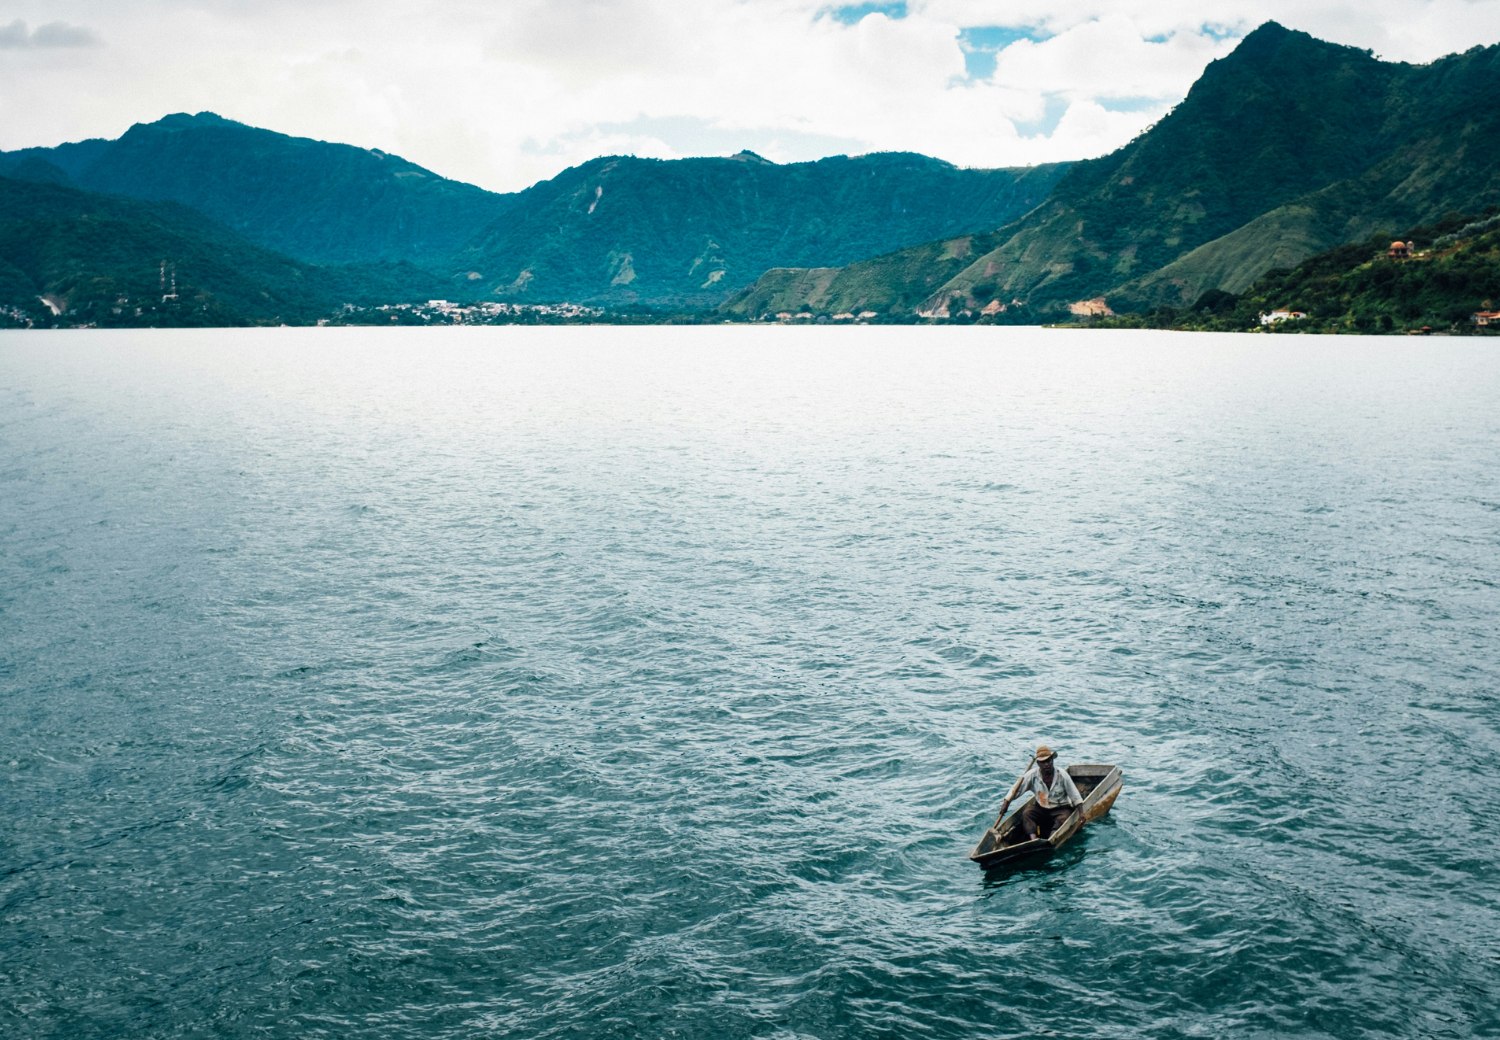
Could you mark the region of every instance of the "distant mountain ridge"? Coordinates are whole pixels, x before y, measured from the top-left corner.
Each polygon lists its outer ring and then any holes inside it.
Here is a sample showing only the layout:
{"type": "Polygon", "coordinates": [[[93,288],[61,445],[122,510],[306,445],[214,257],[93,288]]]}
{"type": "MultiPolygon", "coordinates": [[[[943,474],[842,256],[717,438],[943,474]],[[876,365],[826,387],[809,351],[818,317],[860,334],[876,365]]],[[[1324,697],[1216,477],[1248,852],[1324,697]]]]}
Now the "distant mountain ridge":
{"type": "Polygon", "coordinates": [[[1211,64],[1182,103],[1154,127],[1112,155],[1073,164],[1046,202],[996,235],[997,241],[958,271],[932,263],[936,243],[848,266],[818,278],[815,292],[798,301],[793,287],[804,277],[793,271],[771,271],[726,308],[745,317],[785,308],[850,309],[878,300],[893,313],[1004,315],[1019,310],[1033,320],[1082,308],[1134,309],[1189,303],[1207,290],[1241,291],[1270,268],[1289,266],[1336,244],[1434,219],[1451,210],[1471,212],[1500,200],[1500,113],[1489,99],[1500,96],[1500,47],[1477,48],[1421,67],[1381,62],[1367,52],[1314,39],[1271,22],[1250,33],[1232,54],[1211,64]]]}
{"type": "Polygon", "coordinates": [[[874,313],[884,320],[945,319],[1033,322],[1079,313],[1184,308],[1209,293],[1240,293],[1264,276],[1333,247],[1500,204],[1500,46],[1480,47],[1421,66],[1381,62],[1364,50],[1327,43],[1271,22],[1250,33],[1230,55],[1211,64],[1180,105],[1149,130],[1111,155],[1067,165],[972,171],[919,155],[888,153],[780,165],[746,151],[727,158],[656,160],[616,155],[592,160],[520,192],[502,195],[450,180],[382,151],[288,136],[199,112],[133,126],[122,137],[0,153],[0,175],[13,202],[27,185],[86,193],[59,207],[56,228],[13,204],[0,231],[2,283],[27,306],[63,270],[75,296],[121,277],[121,257],[145,266],[162,234],[223,283],[198,287],[249,321],[309,310],[254,303],[285,298],[298,282],[332,288],[318,303],[443,298],[466,302],[573,303],[709,312],[754,319],[783,312],[874,313]],[[242,273],[268,279],[258,297],[209,260],[216,242],[235,254],[251,245],[267,255],[247,261],[242,273]],[[112,224],[94,215],[127,213],[110,199],[179,208],[136,209],[112,224]],[[98,229],[108,224],[125,244],[114,250],[98,229]],[[27,236],[50,243],[49,258],[31,248],[27,236]]]}
{"type": "Polygon", "coordinates": [[[411,263],[451,280],[446,292],[456,298],[713,307],[771,267],[792,264],[840,264],[944,234],[999,226],[1044,200],[1064,166],[972,171],[919,155],[885,154],[778,165],[747,151],[732,157],[664,161],[617,156],[590,161],[519,193],[501,195],[444,178],[387,152],[297,138],[200,112],[135,125],[119,138],[0,153],[0,175],[144,200],[185,204],[261,246],[309,264],[411,263]]]}
{"type": "Polygon", "coordinates": [[[733,157],[672,160],[604,157],[571,169],[520,194],[511,208],[458,254],[463,279],[478,283],[495,299],[558,299],[615,304],[649,303],[713,307],[772,267],[800,264],[838,265],[934,237],[982,230],[1004,224],[1044,201],[1064,169],[1062,165],[973,171],[920,155],[890,152],[778,166],[748,152],[733,157]]]}
{"type": "Polygon", "coordinates": [[[386,276],[373,269],[353,272],[313,267],[263,249],[183,206],[106,196],[56,184],[0,178],[0,307],[6,324],[49,324],[57,316],[68,324],[185,326],[313,323],[347,301],[372,298],[413,279],[414,271],[398,269],[386,276]]]}
{"type": "Polygon", "coordinates": [[[400,158],[379,151],[294,137],[252,127],[208,113],[171,115],[151,124],[136,124],[116,141],[93,141],[0,154],[0,175],[25,176],[22,163],[45,161],[66,173],[73,187],[149,201],[172,201],[192,207],[257,244],[313,264],[403,262],[440,267],[475,231],[505,211],[514,198],[443,178],[400,158]]]}

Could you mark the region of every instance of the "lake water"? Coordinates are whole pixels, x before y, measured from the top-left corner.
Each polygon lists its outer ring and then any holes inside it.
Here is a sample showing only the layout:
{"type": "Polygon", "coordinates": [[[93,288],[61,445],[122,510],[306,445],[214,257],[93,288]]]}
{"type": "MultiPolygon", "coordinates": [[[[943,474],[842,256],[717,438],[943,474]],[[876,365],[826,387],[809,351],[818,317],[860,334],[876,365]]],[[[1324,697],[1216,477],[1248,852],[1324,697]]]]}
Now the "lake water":
{"type": "Polygon", "coordinates": [[[777,1037],[1443,1037],[1500,1036],[1500,877],[1493,791],[1500,759],[1500,355],[1496,341],[1179,335],[981,329],[577,328],[0,334],[0,1036],[29,1037],[777,1037]],[[1112,814],[1050,860],[988,876],[965,857],[1038,741],[1074,761],[1118,762],[1126,784],[1112,814]]]}

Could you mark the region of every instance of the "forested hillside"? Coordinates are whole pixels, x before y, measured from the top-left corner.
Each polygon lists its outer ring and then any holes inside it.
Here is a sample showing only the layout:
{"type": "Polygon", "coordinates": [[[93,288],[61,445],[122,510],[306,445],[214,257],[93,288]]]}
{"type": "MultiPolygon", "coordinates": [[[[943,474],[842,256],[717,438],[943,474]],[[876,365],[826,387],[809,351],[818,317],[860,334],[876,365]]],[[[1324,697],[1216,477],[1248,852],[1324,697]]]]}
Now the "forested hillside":
{"type": "Polygon", "coordinates": [[[0,308],[5,326],[97,325],[102,326],[228,326],[262,324],[310,324],[335,312],[345,303],[371,303],[421,298],[438,287],[430,277],[406,265],[370,265],[354,268],[318,268],[266,250],[191,210],[173,203],[148,203],[84,192],[54,184],[26,182],[0,177],[0,308]]]}
{"type": "Polygon", "coordinates": [[[1438,223],[1411,229],[1395,243],[1382,237],[1340,246],[1313,257],[1292,268],[1269,271],[1241,294],[1209,289],[1192,306],[1159,308],[1146,314],[1105,319],[1098,325],[1208,331],[1262,331],[1308,333],[1500,332],[1500,322],[1477,326],[1473,316],[1500,308],[1500,217],[1492,214],[1477,219],[1454,216],[1438,223]],[[1397,242],[1408,248],[1392,249],[1397,242]]]}
{"type": "Polygon", "coordinates": [[[1230,56],[1211,64],[1180,106],[1129,145],[1108,156],[1072,165],[1044,204],[1000,231],[995,245],[952,274],[931,260],[947,256],[938,242],[820,275],[802,301],[786,290],[802,282],[794,272],[774,271],[727,309],[751,317],[773,305],[817,309],[888,300],[889,316],[914,312],[939,317],[978,315],[988,320],[1041,319],[1091,311],[1140,311],[1191,303],[1210,289],[1240,293],[1268,269],[1291,266],[1332,246],[1500,203],[1500,112],[1490,100],[1500,95],[1500,47],[1478,48],[1422,66],[1381,62],[1367,52],[1324,42],[1269,22],[1248,36],[1230,56]]]}

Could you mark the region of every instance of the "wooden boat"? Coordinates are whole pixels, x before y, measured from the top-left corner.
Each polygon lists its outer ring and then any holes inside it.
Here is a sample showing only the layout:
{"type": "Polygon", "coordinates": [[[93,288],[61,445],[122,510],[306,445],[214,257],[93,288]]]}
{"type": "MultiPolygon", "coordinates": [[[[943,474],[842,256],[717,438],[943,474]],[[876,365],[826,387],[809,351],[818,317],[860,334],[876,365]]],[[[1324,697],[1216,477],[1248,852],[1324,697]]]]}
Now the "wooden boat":
{"type": "Polygon", "coordinates": [[[1073,813],[1045,839],[1026,840],[1021,824],[1021,812],[1031,800],[1031,795],[1023,800],[1014,812],[988,829],[970,854],[970,859],[986,868],[998,865],[1036,853],[1053,851],[1070,841],[1088,821],[1097,819],[1107,813],[1122,789],[1122,774],[1117,766],[1102,764],[1074,764],[1066,768],[1084,799],[1081,810],[1073,813]]]}

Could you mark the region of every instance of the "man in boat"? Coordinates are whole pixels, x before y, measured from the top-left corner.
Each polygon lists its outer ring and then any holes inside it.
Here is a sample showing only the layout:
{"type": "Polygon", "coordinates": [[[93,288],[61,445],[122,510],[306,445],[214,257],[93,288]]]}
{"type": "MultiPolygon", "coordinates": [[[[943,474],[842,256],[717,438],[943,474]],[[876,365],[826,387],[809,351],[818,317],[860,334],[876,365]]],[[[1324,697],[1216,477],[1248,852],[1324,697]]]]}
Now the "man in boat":
{"type": "Polygon", "coordinates": [[[1013,788],[1010,797],[1014,798],[1028,792],[1034,793],[1036,797],[1022,812],[1022,826],[1028,840],[1045,839],[1083,804],[1084,799],[1068,772],[1055,766],[1056,754],[1046,744],[1037,748],[1035,764],[1020,777],[1013,788]]]}

